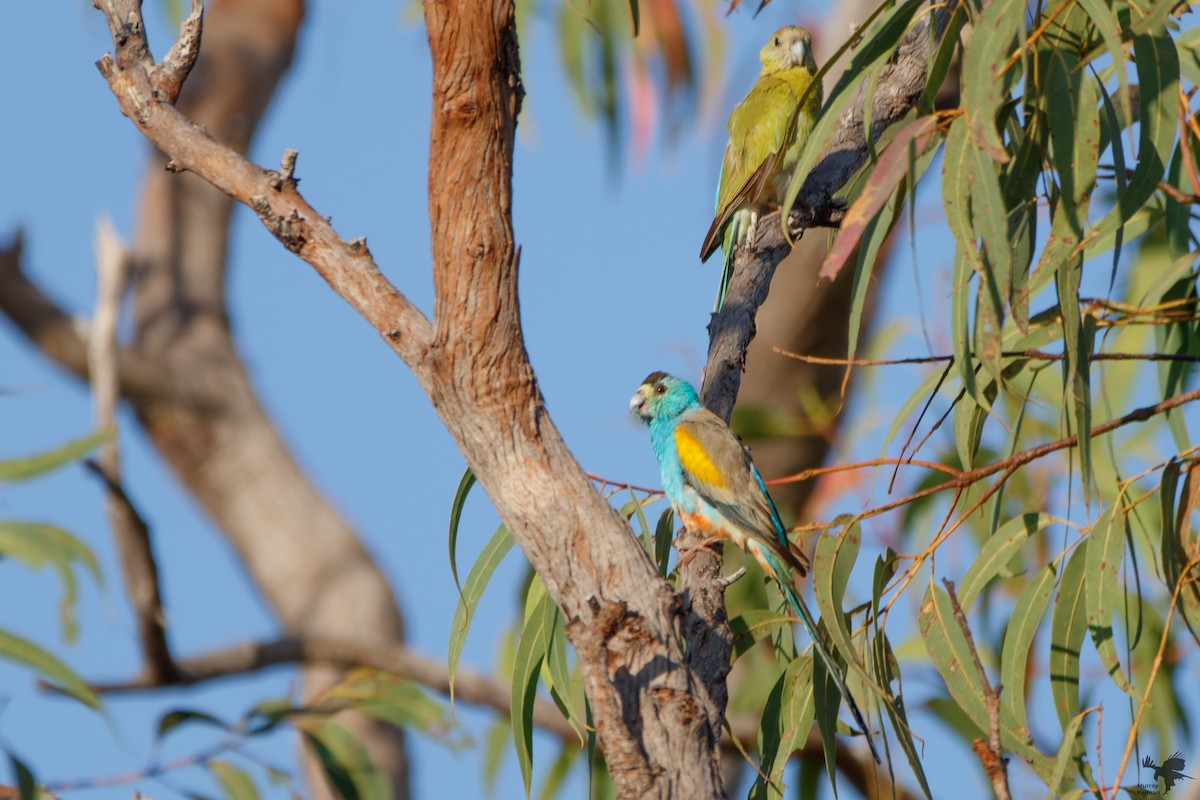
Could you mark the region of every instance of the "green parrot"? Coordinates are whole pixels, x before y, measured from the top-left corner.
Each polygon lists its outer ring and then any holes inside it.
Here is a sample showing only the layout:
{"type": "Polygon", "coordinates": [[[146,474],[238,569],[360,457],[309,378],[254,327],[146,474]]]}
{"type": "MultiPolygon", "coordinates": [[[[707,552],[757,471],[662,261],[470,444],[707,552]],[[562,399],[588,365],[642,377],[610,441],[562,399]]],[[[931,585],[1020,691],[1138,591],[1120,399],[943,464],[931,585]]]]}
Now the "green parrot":
{"type": "Polygon", "coordinates": [[[732,112],[728,122],[729,140],[725,150],[717,195],[716,214],[701,248],[701,260],[706,262],[719,245],[724,251],[724,269],[716,309],[721,307],[732,272],[734,250],[745,242],[761,214],[781,205],[791,176],[814,125],[823,102],[823,91],[819,80],[813,85],[817,68],[812,50],[812,36],[805,28],[790,26],[779,29],[760,51],[762,70],[746,97],[732,112]]]}

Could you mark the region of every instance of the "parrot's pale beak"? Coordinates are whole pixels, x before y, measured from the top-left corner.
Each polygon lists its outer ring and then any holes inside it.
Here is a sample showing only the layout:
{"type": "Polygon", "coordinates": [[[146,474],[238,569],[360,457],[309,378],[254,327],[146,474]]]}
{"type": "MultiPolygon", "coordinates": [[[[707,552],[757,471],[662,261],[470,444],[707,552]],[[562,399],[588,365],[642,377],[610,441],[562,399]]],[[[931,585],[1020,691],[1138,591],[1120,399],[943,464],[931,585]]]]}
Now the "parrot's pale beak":
{"type": "Polygon", "coordinates": [[[803,64],[806,62],[807,46],[803,41],[797,41],[792,45],[791,50],[797,64],[803,64]]]}
{"type": "Polygon", "coordinates": [[[629,404],[630,412],[641,418],[645,417],[643,413],[646,397],[641,387],[631,398],[629,404]]]}

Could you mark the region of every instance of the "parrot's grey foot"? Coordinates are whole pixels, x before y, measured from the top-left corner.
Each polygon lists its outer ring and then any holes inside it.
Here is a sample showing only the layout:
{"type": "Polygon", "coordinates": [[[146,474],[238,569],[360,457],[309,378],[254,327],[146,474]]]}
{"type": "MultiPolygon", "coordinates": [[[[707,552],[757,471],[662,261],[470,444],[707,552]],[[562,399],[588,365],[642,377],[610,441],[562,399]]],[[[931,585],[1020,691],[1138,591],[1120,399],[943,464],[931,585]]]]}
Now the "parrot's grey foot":
{"type": "Polygon", "coordinates": [[[723,541],[721,537],[715,536],[711,536],[706,539],[696,544],[680,544],[676,546],[680,556],[677,568],[681,568],[704,549],[710,549],[715,553],[719,553],[717,546],[723,541]]]}
{"type": "Polygon", "coordinates": [[[734,246],[740,247],[753,238],[759,215],[757,210],[752,208],[745,208],[735,211],[731,222],[734,246]]]}

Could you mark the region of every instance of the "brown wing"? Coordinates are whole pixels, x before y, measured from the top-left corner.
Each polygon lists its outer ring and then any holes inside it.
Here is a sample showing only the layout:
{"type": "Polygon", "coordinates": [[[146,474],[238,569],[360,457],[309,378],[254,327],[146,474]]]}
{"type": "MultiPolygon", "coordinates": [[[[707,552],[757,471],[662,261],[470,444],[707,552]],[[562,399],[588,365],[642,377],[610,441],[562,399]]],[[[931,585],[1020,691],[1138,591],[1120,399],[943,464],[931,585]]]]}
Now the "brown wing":
{"type": "Polygon", "coordinates": [[[723,245],[722,239],[725,227],[739,208],[744,204],[752,202],[763,194],[768,180],[776,171],[782,153],[777,152],[772,154],[746,180],[733,196],[730,204],[723,208],[712,222],[703,242],[700,256],[702,261],[706,261],[718,247],[723,245]]]}
{"type": "Polygon", "coordinates": [[[748,453],[726,423],[708,410],[704,409],[685,414],[676,427],[675,440],[684,474],[684,481],[723,516],[736,525],[746,534],[768,546],[791,568],[802,576],[808,573],[808,561],[798,546],[787,538],[785,529],[761,478],[748,453]]]}

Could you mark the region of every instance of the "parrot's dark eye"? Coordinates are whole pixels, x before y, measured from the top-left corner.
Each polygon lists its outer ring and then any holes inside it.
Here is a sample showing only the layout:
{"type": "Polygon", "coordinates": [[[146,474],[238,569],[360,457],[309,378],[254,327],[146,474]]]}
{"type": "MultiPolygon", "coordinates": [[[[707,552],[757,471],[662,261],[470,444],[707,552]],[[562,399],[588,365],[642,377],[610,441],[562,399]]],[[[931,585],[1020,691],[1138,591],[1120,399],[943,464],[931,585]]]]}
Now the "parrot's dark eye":
{"type": "Polygon", "coordinates": [[[655,392],[660,395],[665,394],[667,388],[663,384],[659,383],[661,384],[656,384],[655,388],[655,392]]]}
{"type": "Polygon", "coordinates": [[[777,35],[774,39],[774,46],[779,47],[780,45],[780,39],[777,35]]]}

